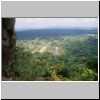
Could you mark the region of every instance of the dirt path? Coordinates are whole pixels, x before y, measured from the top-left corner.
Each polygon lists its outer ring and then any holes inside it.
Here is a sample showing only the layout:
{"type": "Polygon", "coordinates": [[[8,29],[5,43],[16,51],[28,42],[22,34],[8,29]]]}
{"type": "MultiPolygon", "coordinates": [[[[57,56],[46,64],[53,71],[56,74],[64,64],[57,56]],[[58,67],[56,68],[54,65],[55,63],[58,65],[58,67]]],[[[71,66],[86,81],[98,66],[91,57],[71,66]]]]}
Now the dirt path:
{"type": "Polygon", "coordinates": [[[45,51],[47,48],[51,43],[50,41],[49,43],[44,46],[42,46],[42,47],[39,51],[40,53],[45,52],[45,51]]]}
{"type": "Polygon", "coordinates": [[[43,47],[38,51],[41,53],[45,51],[48,46],[49,45],[43,47]]]}
{"type": "Polygon", "coordinates": [[[59,54],[58,50],[59,50],[57,46],[55,49],[55,54],[59,54]]]}

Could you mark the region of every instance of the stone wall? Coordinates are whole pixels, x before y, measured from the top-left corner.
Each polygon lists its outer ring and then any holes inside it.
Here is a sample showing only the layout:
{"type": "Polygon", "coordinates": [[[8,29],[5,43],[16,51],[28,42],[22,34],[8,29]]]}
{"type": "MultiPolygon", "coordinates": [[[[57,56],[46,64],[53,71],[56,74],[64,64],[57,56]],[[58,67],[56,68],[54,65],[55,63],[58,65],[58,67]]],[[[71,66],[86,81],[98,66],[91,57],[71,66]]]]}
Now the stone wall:
{"type": "Polygon", "coordinates": [[[12,68],[11,68],[13,64],[14,60],[13,59],[14,55],[13,57],[14,53],[13,55],[13,50],[12,50],[16,43],[16,36],[14,27],[15,25],[15,18],[2,18],[2,77],[7,77],[8,78],[12,76],[11,72],[12,68]]]}

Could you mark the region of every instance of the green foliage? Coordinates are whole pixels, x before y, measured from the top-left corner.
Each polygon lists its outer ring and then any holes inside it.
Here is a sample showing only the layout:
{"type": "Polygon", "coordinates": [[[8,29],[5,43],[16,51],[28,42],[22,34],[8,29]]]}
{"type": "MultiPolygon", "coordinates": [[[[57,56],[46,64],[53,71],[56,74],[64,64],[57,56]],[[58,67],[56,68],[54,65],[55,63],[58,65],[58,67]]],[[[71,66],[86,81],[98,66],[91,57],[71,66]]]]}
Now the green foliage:
{"type": "Polygon", "coordinates": [[[96,57],[92,57],[88,59],[90,60],[87,61],[87,64],[88,68],[89,68],[97,72],[98,72],[98,58],[97,57],[95,58],[96,57]]]}
{"type": "Polygon", "coordinates": [[[98,79],[98,60],[97,56],[98,56],[97,50],[98,47],[97,42],[97,38],[89,37],[86,35],[79,35],[75,36],[69,36],[61,37],[61,36],[56,38],[56,37],[49,38],[49,37],[46,39],[41,38],[36,38],[33,40],[18,40],[17,42],[17,46],[13,49],[15,53],[15,57],[16,57],[15,63],[13,67],[13,75],[18,79],[16,80],[27,81],[34,81],[39,79],[40,77],[42,81],[45,78],[52,78],[53,80],[68,81],[97,81],[98,79]],[[48,46],[46,50],[43,53],[39,52],[42,46],[44,46],[46,45],[48,46]],[[52,52],[49,52],[53,49],[58,46],[59,47],[58,54],[55,54],[56,51],[52,52]]]}
{"type": "Polygon", "coordinates": [[[84,70],[82,76],[82,80],[85,81],[89,81],[87,80],[93,81],[95,77],[96,74],[95,73],[93,70],[87,68],[87,69],[84,70]]]}

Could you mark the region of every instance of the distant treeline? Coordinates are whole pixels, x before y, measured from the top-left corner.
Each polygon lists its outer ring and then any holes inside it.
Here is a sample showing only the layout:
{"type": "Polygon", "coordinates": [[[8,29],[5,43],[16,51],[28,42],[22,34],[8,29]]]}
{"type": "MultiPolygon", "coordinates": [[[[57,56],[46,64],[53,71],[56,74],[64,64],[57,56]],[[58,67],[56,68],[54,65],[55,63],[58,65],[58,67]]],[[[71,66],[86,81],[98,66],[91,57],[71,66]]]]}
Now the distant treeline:
{"type": "Polygon", "coordinates": [[[22,39],[20,40],[29,39],[33,39],[37,37],[41,37],[44,38],[52,36],[61,36],[72,35],[87,34],[97,34],[98,32],[98,30],[96,29],[32,29],[28,30],[24,30],[16,31],[17,38],[18,40],[22,39]]]}

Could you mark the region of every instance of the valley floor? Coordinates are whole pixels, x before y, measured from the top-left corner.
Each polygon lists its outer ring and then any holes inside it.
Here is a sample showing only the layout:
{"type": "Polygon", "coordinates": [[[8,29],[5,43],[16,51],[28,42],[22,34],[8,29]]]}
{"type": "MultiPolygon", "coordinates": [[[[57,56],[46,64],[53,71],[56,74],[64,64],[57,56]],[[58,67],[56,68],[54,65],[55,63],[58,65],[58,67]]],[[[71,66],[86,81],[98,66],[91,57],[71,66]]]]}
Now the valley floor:
{"type": "Polygon", "coordinates": [[[97,81],[98,79],[98,40],[97,35],[89,34],[85,34],[87,35],[78,35],[72,36],[74,35],[55,37],[41,38],[36,38],[32,40],[17,40],[17,43],[15,48],[14,48],[16,60],[15,59],[15,63],[13,67],[13,71],[12,73],[15,78],[15,80],[24,81],[97,81]]]}

